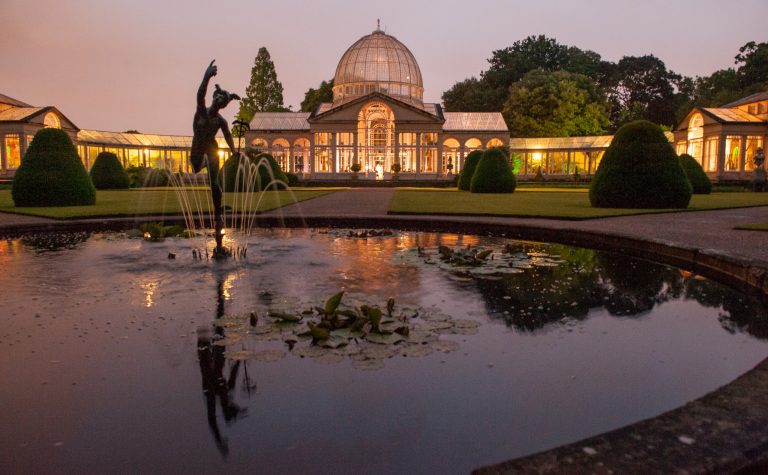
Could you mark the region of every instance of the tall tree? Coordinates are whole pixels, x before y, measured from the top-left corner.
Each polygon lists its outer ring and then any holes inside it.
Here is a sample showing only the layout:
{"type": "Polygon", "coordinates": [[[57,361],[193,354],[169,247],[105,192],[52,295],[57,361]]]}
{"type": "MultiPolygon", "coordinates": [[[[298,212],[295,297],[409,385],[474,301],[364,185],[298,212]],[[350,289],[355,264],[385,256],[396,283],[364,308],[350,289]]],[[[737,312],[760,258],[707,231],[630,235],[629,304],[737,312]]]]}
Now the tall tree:
{"type": "Polygon", "coordinates": [[[485,112],[491,112],[501,110],[496,107],[496,94],[494,89],[490,87],[486,81],[473,77],[459,82],[443,93],[442,100],[446,111],[485,112]]]}
{"type": "Polygon", "coordinates": [[[442,95],[447,110],[488,111],[501,111],[508,97],[510,85],[522,79],[529,71],[539,69],[550,72],[561,70],[586,75],[596,79],[600,85],[607,76],[607,63],[602,61],[597,53],[559,44],[555,39],[541,35],[533,36],[514,42],[512,46],[494,51],[488,61],[491,67],[486,71],[482,72],[479,80],[473,78],[457,83],[442,95]]]}
{"type": "Polygon", "coordinates": [[[261,47],[258,51],[251,72],[250,82],[246,89],[245,97],[241,100],[238,118],[250,122],[256,112],[269,112],[288,111],[283,105],[283,85],[278,81],[274,64],[266,47],[261,47]]]}
{"type": "Polygon", "coordinates": [[[608,97],[611,102],[611,119],[615,129],[627,122],[639,119],[645,119],[662,125],[671,126],[675,125],[676,86],[682,77],[667,69],[664,62],[652,55],[637,57],[624,56],[613,68],[608,91],[608,97]]]}
{"type": "Polygon", "coordinates": [[[323,102],[331,102],[333,99],[333,90],[334,80],[332,79],[326,81],[322,81],[317,89],[313,88],[308,89],[304,99],[301,103],[301,111],[306,112],[310,112],[312,111],[323,102]]]}
{"type": "Polygon", "coordinates": [[[752,41],[746,44],[739,49],[739,53],[735,57],[735,64],[740,65],[738,68],[738,75],[742,88],[751,90],[751,92],[757,92],[754,90],[764,89],[768,83],[768,43],[756,43],[752,41]]]}
{"type": "Polygon", "coordinates": [[[529,72],[519,81],[512,85],[503,112],[512,136],[534,137],[594,135],[603,134],[609,123],[607,105],[596,84],[592,79],[584,75],[560,71],[550,72],[539,69],[529,72]]]}

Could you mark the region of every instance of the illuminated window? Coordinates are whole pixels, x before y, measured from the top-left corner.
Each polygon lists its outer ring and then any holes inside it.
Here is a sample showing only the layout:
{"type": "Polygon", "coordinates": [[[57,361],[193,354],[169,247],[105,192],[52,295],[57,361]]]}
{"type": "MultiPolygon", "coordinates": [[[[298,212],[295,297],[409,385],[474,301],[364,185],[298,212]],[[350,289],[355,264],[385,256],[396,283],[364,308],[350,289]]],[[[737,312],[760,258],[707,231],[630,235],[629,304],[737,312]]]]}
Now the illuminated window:
{"type": "Polygon", "coordinates": [[[706,139],[703,162],[702,166],[705,172],[717,172],[718,154],[719,138],[715,137],[711,138],[706,139]]]}
{"type": "Polygon", "coordinates": [[[273,157],[277,162],[281,170],[286,171],[290,171],[290,160],[289,155],[290,151],[289,147],[289,143],[286,139],[278,138],[273,141],[271,149],[271,153],[273,157]]]}
{"type": "Polygon", "coordinates": [[[49,128],[61,128],[60,120],[56,114],[52,112],[48,112],[44,118],[44,127],[49,128]]]}
{"type": "Polygon", "coordinates": [[[4,144],[6,155],[7,169],[17,169],[20,165],[21,161],[20,146],[20,140],[19,135],[15,134],[5,134],[4,144]]]}
{"type": "Polygon", "coordinates": [[[725,154],[724,169],[726,171],[736,171],[740,169],[741,136],[727,136],[725,144],[725,154]]]}
{"type": "Polygon", "coordinates": [[[449,172],[454,173],[460,172],[458,157],[460,144],[456,139],[449,138],[443,141],[443,154],[442,158],[443,172],[444,174],[449,172]]]}
{"type": "Polygon", "coordinates": [[[746,136],[745,155],[745,170],[754,170],[755,166],[754,162],[754,158],[756,154],[758,148],[763,148],[763,138],[760,136],[746,136]]]}
{"type": "Polygon", "coordinates": [[[499,139],[495,138],[488,141],[487,146],[488,148],[495,147],[502,147],[504,146],[504,142],[499,139]]]}
{"type": "Polygon", "coordinates": [[[421,146],[421,172],[426,173],[437,173],[437,142],[438,138],[436,133],[422,133],[420,138],[421,146]]]}

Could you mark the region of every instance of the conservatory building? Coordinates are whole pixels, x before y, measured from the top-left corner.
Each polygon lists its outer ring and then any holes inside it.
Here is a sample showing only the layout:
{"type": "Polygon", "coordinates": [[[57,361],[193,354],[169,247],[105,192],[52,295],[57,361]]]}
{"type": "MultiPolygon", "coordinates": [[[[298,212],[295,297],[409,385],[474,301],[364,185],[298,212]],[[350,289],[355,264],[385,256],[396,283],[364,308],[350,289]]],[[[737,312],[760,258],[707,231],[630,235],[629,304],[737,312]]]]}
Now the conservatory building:
{"type": "Polygon", "coordinates": [[[717,108],[694,107],[674,131],[674,144],[678,154],[686,153],[694,157],[712,179],[718,182],[748,181],[752,179],[755,166],[755,159],[758,149],[764,148],[768,134],[768,92],[760,92],[717,108]]]}
{"type": "Polygon", "coordinates": [[[460,171],[465,157],[470,151],[509,145],[509,133],[501,113],[479,113],[445,112],[439,104],[423,102],[423,84],[420,69],[412,53],[397,39],[378,29],[354,43],[342,56],[335,73],[332,102],[324,103],[311,112],[256,113],[246,134],[246,142],[250,147],[271,153],[284,169],[314,179],[349,178],[359,163],[359,177],[371,179],[384,179],[390,177],[394,163],[399,165],[401,179],[439,179],[448,177],[460,171]]]}

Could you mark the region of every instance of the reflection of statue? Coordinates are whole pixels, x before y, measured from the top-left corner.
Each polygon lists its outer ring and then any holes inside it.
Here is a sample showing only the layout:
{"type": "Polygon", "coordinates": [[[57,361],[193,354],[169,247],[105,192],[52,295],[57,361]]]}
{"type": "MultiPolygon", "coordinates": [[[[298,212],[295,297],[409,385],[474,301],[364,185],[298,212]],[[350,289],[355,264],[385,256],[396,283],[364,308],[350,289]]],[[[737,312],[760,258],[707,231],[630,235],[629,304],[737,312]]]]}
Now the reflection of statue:
{"type": "Polygon", "coordinates": [[[196,174],[204,167],[207,167],[209,176],[214,210],[217,246],[216,255],[221,257],[223,249],[221,244],[223,223],[222,212],[222,191],[217,180],[219,165],[218,146],[216,140],[216,134],[221,130],[233,156],[236,156],[236,148],[226,120],[218,113],[234,99],[241,99],[238,95],[227,92],[216,85],[211,106],[206,109],[205,98],[210,78],[217,74],[217,68],[214,64],[215,60],[210,63],[205,73],[197,94],[197,106],[193,122],[193,136],[190,155],[190,161],[196,174]]]}
{"type": "Polygon", "coordinates": [[[754,182],[753,187],[755,192],[761,192],[765,190],[766,182],[766,172],[763,166],[765,160],[764,151],[762,148],[758,148],[755,155],[754,160],[755,169],[754,174],[754,182]]]}
{"type": "MultiPolygon", "coordinates": [[[[224,377],[224,372],[226,360],[224,355],[226,347],[213,344],[213,337],[211,329],[207,327],[198,328],[197,351],[207,412],[208,423],[219,450],[224,457],[228,456],[228,442],[222,435],[217,421],[216,404],[218,399],[225,422],[229,423],[245,413],[247,409],[239,407],[234,401],[231,394],[235,386],[241,362],[237,360],[230,368],[228,377],[224,377]]],[[[224,294],[223,279],[219,278],[217,289],[217,319],[224,315],[224,294]]],[[[224,337],[224,331],[222,327],[215,327],[215,336],[224,337]]],[[[250,387],[246,370],[246,384],[250,387]]]]}

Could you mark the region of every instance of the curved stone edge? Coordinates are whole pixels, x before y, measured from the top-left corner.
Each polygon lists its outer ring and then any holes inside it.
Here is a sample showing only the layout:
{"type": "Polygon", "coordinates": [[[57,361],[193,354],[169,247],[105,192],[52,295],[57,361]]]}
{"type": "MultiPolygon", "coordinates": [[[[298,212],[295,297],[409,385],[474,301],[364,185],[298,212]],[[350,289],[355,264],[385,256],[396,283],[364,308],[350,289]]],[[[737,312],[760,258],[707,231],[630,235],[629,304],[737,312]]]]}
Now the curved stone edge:
{"type": "MultiPolygon", "coordinates": [[[[475,474],[548,473],[733,473],[748,467],[768,467],[768,358],[751,370],[730,383],[681,407],[625,427],[543,452],[476,469],[475,474]]],[[[511,238],[570,244],[618,252],[678,266],[768,298],[768,264],[720,252],[662,240],[645,240],[627,234],[607,233],[519,224],[508,224],[469,218],[387,217],[261,217],[257,224],[262,227],[386,227],[411,230],[495,235],[511,238]]],[[[148,218],[82,220],[43,224],[0,227],[0,233],[15,235],[30,232],[123,229],[148,218]]],[[[163,217],[166,222],[184,222],[180,217],[163,217]]]]}

